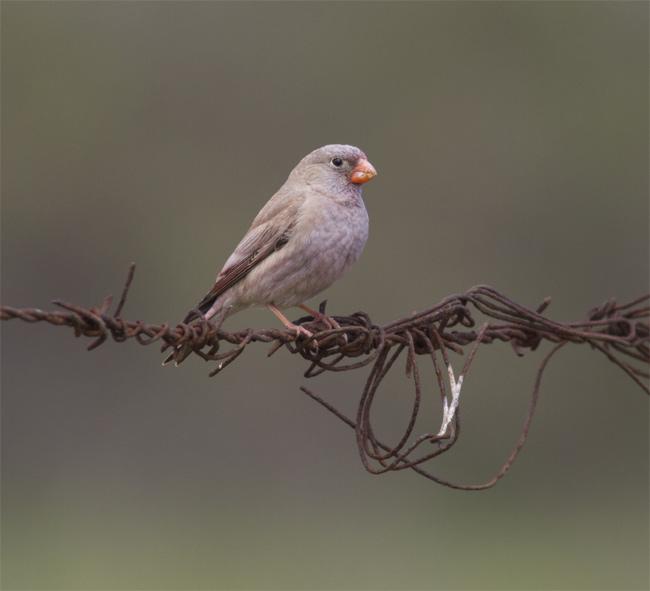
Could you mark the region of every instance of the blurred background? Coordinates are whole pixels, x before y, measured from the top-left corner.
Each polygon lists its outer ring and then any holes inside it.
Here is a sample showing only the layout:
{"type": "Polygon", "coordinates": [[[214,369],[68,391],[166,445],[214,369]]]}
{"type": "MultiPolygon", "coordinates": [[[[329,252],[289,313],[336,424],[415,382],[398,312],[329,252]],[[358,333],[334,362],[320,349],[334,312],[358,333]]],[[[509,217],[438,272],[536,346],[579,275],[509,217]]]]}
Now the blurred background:
{"type": "MultiPolygon", "coordinates": [[[[648,289],[648,3],[152,3],[2,3],[2,300],[6,305],[48,307],[54,298],[95,306],[107,293],[118,293],[131,260],[139,265],[125,316],[152,322],[177,321],[202,296],[253,217],[303,155],[324,143],[353,143],[365,150],[381,175],[364,190],[371,221],[371,236],[359,264],[325,294],[331,314],[366,311],[382,324],[478,283],[488,283],[529,307],[552,295],[550,317],[575,320],[613,295],[623,301],[648,289]]],[[[299,392],[304,364],[284,352],[267,361],[265,346],[252,348],[222,375],[208,380],[206,364],[194,358],[178,369],[160,367],[158,348],[109,344],[90,354],[65,329],[13,322],[2,324],[2,584],[4,589],[126,590],[261,589],[642,589],[648,588],[648,397],[602,357],[582,346],[566,348],[548,369],[529,442],[511,472],[495,488],[478,494],[444,489],[409,472],[372,477],[360,465],[352,432],[299,392]]],[[[541,351],[518,360],[507,345],[484,348],[464,389],[464,434],[458,446],[435,466],[441,476],[477,483],[493,475],[518,435],[541,351]]],[[[412,393],[399,370],[379,396],[378,418],[389,434],[403,428],[412,393]]],[[[366,373],[319,377],[310,386],[343,408],[355,408],[366,373]]],[[[229,319],[227,327],[278,326],[268,311],[249,311],[229,319]]]]}

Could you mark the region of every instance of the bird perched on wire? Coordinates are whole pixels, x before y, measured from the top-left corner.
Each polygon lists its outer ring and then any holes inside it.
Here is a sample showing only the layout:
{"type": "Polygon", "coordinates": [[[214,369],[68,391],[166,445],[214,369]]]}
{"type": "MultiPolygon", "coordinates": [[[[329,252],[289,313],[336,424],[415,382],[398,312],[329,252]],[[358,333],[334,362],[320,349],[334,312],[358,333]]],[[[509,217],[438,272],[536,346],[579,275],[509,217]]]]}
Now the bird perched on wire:
{"type": "MultiPolygon", "coordinates": [[[[362,185],[376,176],[377,171],[358,147],[334,144],[321,147],[308,154],[295,166],[282,186],[260,211],[246,233],[217,276],[214,286],[185,318],[186,324],[200,317],[220,323],[229,315],[252,306],[265,306],[289,329],[295,331],[296,335],[312,336],[308,330],[289,321],[280,309],[296,306],[306,311],[315,318],[323,319],[323,315],[305,305],[306,301],[331,285],[359,258],[368,237],[368,217],[362,197],[362,185]]],[[[189,345],[178,345],[162,364],[174,361],[178,365],[193,351],[189,345]]]]}

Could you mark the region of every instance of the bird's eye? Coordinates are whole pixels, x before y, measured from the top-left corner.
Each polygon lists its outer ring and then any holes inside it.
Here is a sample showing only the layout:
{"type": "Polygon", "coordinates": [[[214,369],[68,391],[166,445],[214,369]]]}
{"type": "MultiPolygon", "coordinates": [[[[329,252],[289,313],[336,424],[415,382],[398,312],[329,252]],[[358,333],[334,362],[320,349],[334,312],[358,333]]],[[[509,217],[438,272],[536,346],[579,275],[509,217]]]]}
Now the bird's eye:
{"type": "Polygon", "coordinates": [[[337,157],[336,157],[331,160],[332,165],[337,168],[342,166],[343,165],[343,161],[341,158],[337,157]]]}

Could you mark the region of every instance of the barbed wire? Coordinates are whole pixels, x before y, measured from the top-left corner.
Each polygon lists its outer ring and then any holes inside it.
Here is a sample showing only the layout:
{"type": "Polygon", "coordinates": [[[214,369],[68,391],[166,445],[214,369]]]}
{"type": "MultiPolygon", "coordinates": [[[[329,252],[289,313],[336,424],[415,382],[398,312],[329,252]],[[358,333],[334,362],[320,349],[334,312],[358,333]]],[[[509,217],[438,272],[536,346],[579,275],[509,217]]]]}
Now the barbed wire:
{"type": "MultiPolygon", "coordinates": [[[[302,387],[304,393],[354,430],[357,447],[363,466],[372,474],[409,469],[444,486],[465,490],[481,490],[491,487],[509,470],[526,442],[538,399],[543,374],[551,358],[566,344],[588,344],[627,374],[645,393],[650,394],[648,366],[650,362],[650,293],[622,305],[612,299],[589,311],[585,320],[561,324],[542,315],[550,303],[548,297],[534,311],[518,304],[489,286],[476,286],[461,294],[451,295],[429,309],[384,325],[376,325],[365,312],[333,317],[339,327],[326,326],[323,320],[305,316],[296,321],[314,334],[308,338],[283,329],[249,329],[229,333],[203,319],[175,326],[126,320],[121,315],[134,277],[135,267],[132,263],[116,309],[110,313],[113,299],[110,295],[97,307],[87,308],[59,301],[54,302],[62,311],[45,311],[35,308],[0,307],[0,320],[18,319],[29,323],[42,322],[73,328],[75,335],[93,338],[87,349],[94,350],[110,339],[119,343],[132,339],[142,345],[162,343],[162,350],[188,344],[195,353],[216,366],[209,374],[213,376],[235,361],[252,342],[273,343],[269,356],[284,346],[310,363],[304,377],[311,378],[326,372],[344,372],[371,366],[353,420],[308,388],[302,387]],[[540,362],[520,435],[510,454],[492,478],[480,484],[455,483],[436,475],[424,466],[451,449],[458,441],[461,425],[459,407],[461,388],[480,346],[497,342],[509,342],[517,355],[536,350],[545,340],[554,345],[540,362]],[[372,406],[379,388],[400,357],[405,357],[406,374],[413,384],[413,398],[408,422],[398,441],[391,445],[377,439],[372,420],[372,406]],[[418,359],[424,357],[431,362],[443,414],[440,429],[414,435],[423,400],[423,391],[418,359]],[[449,359],[449,350],[467,356],[457,379],[449,359]],[[477,313],[486,319],[477,330],[477,313]]],[[[322,302],[320,312],[325,315],[326,302],[322,302]]]]}

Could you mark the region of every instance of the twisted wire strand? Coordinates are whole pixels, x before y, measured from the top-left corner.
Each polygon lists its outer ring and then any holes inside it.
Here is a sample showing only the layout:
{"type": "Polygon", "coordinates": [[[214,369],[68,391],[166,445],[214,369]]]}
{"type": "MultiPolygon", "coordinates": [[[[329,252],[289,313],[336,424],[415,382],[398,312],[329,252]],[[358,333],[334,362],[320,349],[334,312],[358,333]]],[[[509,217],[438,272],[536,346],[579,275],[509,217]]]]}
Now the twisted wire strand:
{"type": "MultiPolygon", "coordinates": [[[[325,372],[351,371],[371,367],[359,400],[354,420],[346,416],[327,401],[303,386],[301,390],[353,430],[362,466],[373,475],[409,469],[441,485],[464,490],[483,490],[492,486],[508,472],[526,442],[536,407],[544,371],[552,357],[567,344],[587,344],[617,366],[645,392],[650,395],[648,366],[650,362],[650,293],[623,304],[612,299],[590,310],[585,320],[561,323],[542,315],[551,303],[548,297],[534,310],[522,306],[489,286],[479,285],[463,293],[449,296],[431,308],[384,325],[376,325],[365,312],[333,317],[341,328],[332,328],[307,315],[295,322],[305,326],[314,334],[308,338],[283,329],[250,329],[228,332],[203,319],[187,324],[168,325],[126,320],[121,316],[134,278],[135,267],[132,263],[115,310],[110,312],[113,298],[108,295],[98,307],[87,308],[60,301],[53,302],[62,310],[46,311],[36,308],[0,307],[0,320],[18,319],[28,323],[42,322],[72,328],[76,337],[92,338],[87,350],[94,350],[111,339],[119,344],[132,339],[145,346],[161,342],[162,350],[179,345],[189,345],[195,353],[215,366],[209,375],[213,377],[234,361],[253,343],[273,343],[269,356],[283,347],[310,363],[304,374],[309,379],[325,372]],[[453,385],[446,386],[444,368],[450,371],[449,350],[461,355],[468,351],[458,380],[467,376],[480,346],[500,342],[509,343],[517,355],[536,350],[545,340],[553,345],[538,367],[527,412],[518,438],[509,455],[491,479],[479,484],[454,483],[435,474],[423,466],[451,449],[458,441],[461,429],[460,407],[456,408],[448,429],[441,433],[430,432],[414,435],[423,399],[422,386],[418,358],[429,358],[441,403],[446,406],[453,385]],[[382,383],[401,357],[405,358],[406,375],[413,385],[413,396],[408,420],[397,442],[390,446],[376,437],[372,417],[373,403],[382,383]],[[482,326],[477,330],[476,313],[485,317],[482,326]],[[425,442],[435,446],[429,451],[419,452],[425,442]]],[[[324,301],[319,311],[326,313],[324,301]]]]}

